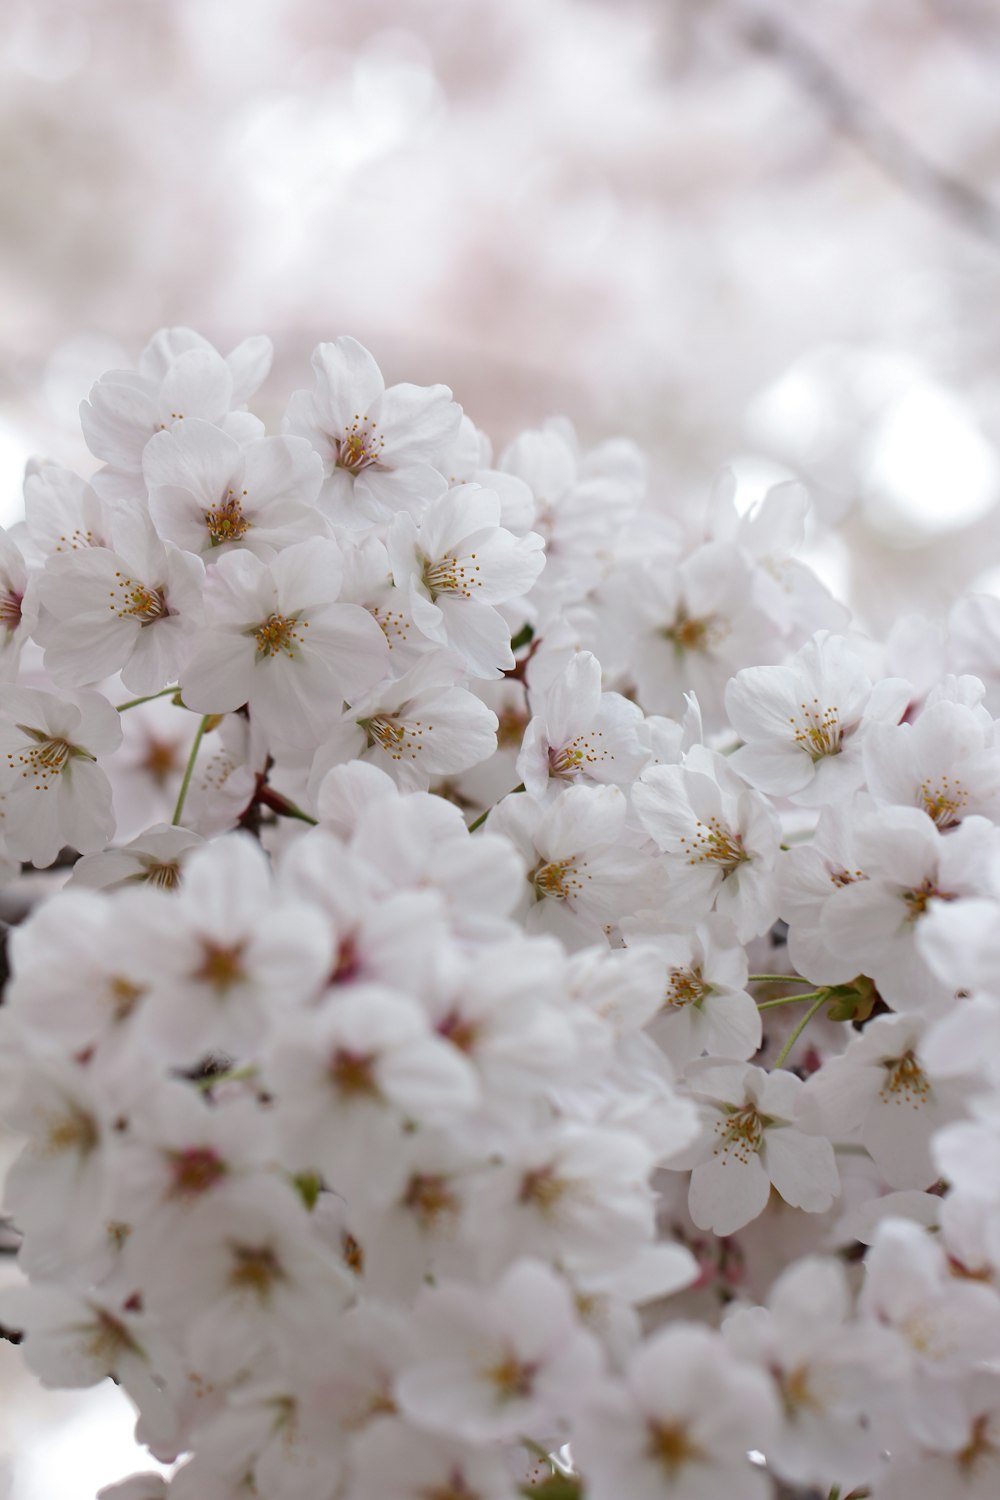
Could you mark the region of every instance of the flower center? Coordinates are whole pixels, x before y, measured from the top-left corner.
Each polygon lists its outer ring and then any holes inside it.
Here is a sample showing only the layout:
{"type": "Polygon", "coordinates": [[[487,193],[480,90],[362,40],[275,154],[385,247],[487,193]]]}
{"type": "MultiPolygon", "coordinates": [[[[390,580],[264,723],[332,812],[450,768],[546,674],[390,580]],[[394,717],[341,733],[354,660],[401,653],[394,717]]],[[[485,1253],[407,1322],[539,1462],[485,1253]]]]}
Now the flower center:
{"type": "Polygon", "coordinates": [[[690,617],[681,608],[674,622],[661,630],[662,637],[671,642],[678,656],[690,651],[708,652],[720,643],[730,631],[723,618],[715,614],[699,617],[690,617]]]}
{"type": "Polygon", "coordinates": [[[361,1054],[345,1049],[337,1049],[329,1065],[329,1077],[340,1092],[350,1097],[375,1096],[379,1093],[374,1072],[374,1057],[370,1054],[361,1054]]]}
{"type": "Polygon", "coordinates": [[[222,994],[247,977],[243,962],[245,943],[240,942],[227,946],[206,938],[201,938],[201,963],[190,977],[210,986],[222,994]]]}
{"type": "Polygon", "coordinates": [[[232,1263],[229,1276],[229,1283],[232,1289],[238,1292],[250,1292],[262,1302],[267,1301],[275,1285],[286,1278],[274,1250],[267,1246],[251,1246],[232,1244],[230,1248],[232,1255],[232,1263]]]}
{"type": "Polygon", "coordinates": [[[592,737],[581,735],[559,748],[548,747],[549,774],[554,777],[572,778],[581,772],[608,759],[609,751],[597,743],[603,736],[603,731],[596,731],[592,737]]]}
{"type": "Polygon", "coordinates": [[[242,501],[247,495],[247,489],[242,489],[240,497],[229,487],[224,498],[204,513],[204,523],[208,530],[212,548],[241,539],[253,525],[244,513],[242,501]]]}
{"type": "Polygon", "coordinates": [[[821,707],[819,700],[814,698],[811,705],[806,703],[800,705],[801,715],[790,717],[789,721],[792,726],[794,742],[808,754],[814,763],[842,751],[845,732],[840,723],[839,710],[836,706],[821,707]]]}
{"type": "Polygon", "coordinates": [[[190,1198],[199,1196],[213,1187],[227,1172],[227,1164],[209,1147],[195,1147],[170,1153],[172,1176],[170,1192],[172,1196],[190,1198]]]}
{"type": "Polygon", "coordinates": [[[115,1021],[121,1022],[127,1019],[145,992],[143,987],[120,975],[115,975],[110,980],[108,986],[108,998],[115,1021]]]}
{"type": "Polygon", "coordinates": [[[74,1150],[83,1156],[89,1155],[98,1145],[99,1135],[97,1125],[93,1117],[80,1109],[69,1106],[65,1114],[54,1117],[49,1123],[45,1140],[47,1149],[54,1154],[74,1150]]]}
{"type": "Polygon", "coordinates": [[[450,1190],[445,1177],[431,1174],[414,1174],[409,1183],[403,1199],[404,1206],[414,1212],[423,1229],[430,1229],[443,1216],[454,1216],[459,1208],[459,1202],[450,1190]]]}
{"type": "Polygon", "coordinates": [[[53,780],[65,770],[73,758],[96,759],[89,753],[59,737],[49,737],[46,732],[26,725],[17,725],[19,729],[35,743],[16,752],[6,752],[9,769],[21,768],[21,778],[33,781],[35,790],[48,791],[53,780]]]}
{"type": "Polygon", "coordinates": [[[734,832],[717,817],[712,816],[707,823],[697,819],[693,838],[681,837],[680,841],[688,857],[688,864],[692,866],[707,864],[717,865],[722,871],[724,878],[734,872],[740,865],[749,861],[749,857],[745,852],[740,835],[734,832]]]}
{"type": "Polygon", "coordinates": [[[880,1098],[887,1103],[890,1099],[897,1104],[907,1104],[916,1109],[931,1099],[932,1093],[931,1087],[912,1051],[907,1051],[901,1058],[882,1061],[887,1076],[880,1091],[880,1098]]]}
{"type": "Polygon", "coordinates": [[[940,829],[948,829],[958,823],[961,810],[967,803],[968,797],[961,781],[956,779],[953,783],[947,775],[943,775],[936,784],[926,780],[921,782],[919,790],[921,802],[925,810],[940,829]]]}
{"type": "Polygon", "coordinates": [[[345,429],[343,437],[331,437],[335,452],[335,466],[355,475],[370,467],[378,465],[385,440],[377,431],[378,423],[355,413],[353,423],[345,429]]]}
{"type": "Polygon", "coordinates": [[[591,880],[590,874],[581,875],[574,857],[566,860],[540,863],[529,877],[539,899],[548,898],[561,901],[568,901],[581,894],[584,889],[584,880],[591,880]]]}
{"type": "Polygon", "coordinates": [[[122,1354],[128,1352],[137,1353],[137,1346],[123,1325],[102,1309],[95,1309],[95,1321],[86,1343],[87,1353],[96,1361],[108,1368],[113,1368],[122,1354]]]}
{"type": "Polygon", "coordinates": [[[924,880],[920,886],[914,889],[903,891],[902,898],[908,909],[908,921],[913,922],[925,913],[930,901],[935,899],[949,901],[956,899],[953,895],[939,890],[930,878],[924,880]]]}
{"type": "Polygon", "coordinates": [[[700,969],[696,968],[674,969],[669,972],[667,988],[663,1003],[664,1008],[677,1009],[692,1005],[699,1007],[711,988],[703,979],[700,969]]]}
{"type": "Polygon", "coordinates": [[[371,717],[356,721],[366,734],[369,748],[379,747],[395,761],[401,761],[405,756],[414,761],[423,747],[423,733],[433,731],[433,725],[424,726],[422,721],[400,721],[390,714],[377,714],[371,717]]]}
{"type": "Polygon", "coordinates": [[[718,1120],[715,1125],[715,1133],[721,1139],[713,1149],[713,1156],[722,1156],[727,1160],[732,1157],[741,1165],[747,1165],[753,1156],[759,1153],[763,1137],[763,1120],[753,1105],[747,1105],[739,1109],[732,1107],[725,1118],[718,1120]]]}
{"type": "Polygon", "coordinates": [[[684,1424],[679,1422],[662,1422],[650,1421],[648,1425],[649,1437],[649,1457],[663,1466],[672,1480],[684,1465],[702,1456],[702,1451],[691,1439],[684,1424]]]}
{"type": "Polygon", "coordinates": [[[532,1394],[537,1365],[519,1360],[515,1354],[511,1352],[495,1365],[484,1372],[495,1387],[499,1399],[504,1402],[516,1399],[528,1399],[532,1394]]]}
{"type": "Polygon", "coordinates": [[[152,623],[169,613],[163,589],[138,583],[120,571],[115,571],[116,586],[109,591],[109,610],[120,619],[135,618],[144,626],[152,623]]]}
{"type": "Polygon", "coordinates": [[[477,553],[471,553],[467,561],[457,559],[452,553],[446,553],[438,560],[427,560],[422,575],[422,579],[433,600],[442,593],[470,599],[473,595],[473,590],[483,585],[476,576],[481,570],[476,558],[477,553]]]}
{"type": "MultiPolygon", "coordinates": [[[[304,636],[299,633],[299,615],[286,616],[276,612],[270,615],[250,632],[256,641],[256,653],[258,658],[268,658],[282,654],[293,659],[299,654],[299,648],[304,642],[304,636]]],[[[307,629],[309,624],[304,624],[301,628],[307,629]]]]}
{"type": "Polygon", "coordinates": [[[555,1208],[569,1190],[570,1184],[567,1180],[558,1177],[553,1166],[547,1165],[526,1172],[522,1180],[518,1195],[518,1202],[535,1206],[544,1213],[548,1213],[555,1208]]]}

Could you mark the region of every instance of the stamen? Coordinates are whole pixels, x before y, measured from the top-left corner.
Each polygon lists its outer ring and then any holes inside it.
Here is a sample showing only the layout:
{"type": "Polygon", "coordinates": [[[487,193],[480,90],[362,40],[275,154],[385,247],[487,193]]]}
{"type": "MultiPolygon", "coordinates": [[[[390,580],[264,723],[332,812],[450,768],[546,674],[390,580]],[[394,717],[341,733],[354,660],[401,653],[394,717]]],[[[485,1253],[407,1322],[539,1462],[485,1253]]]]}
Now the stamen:
{"type": "Polygon", "coordinates": [[[10,592],[0,597],[0,629],[6,629],[9,634],[13,634],[21,623],[23,596],[14,592],[10,592]]]}
{"type": "Polygon", "coordinates": [[[661,630],[662,637],[672,643],[678,656],[688,651],[708,652],[720,644],[730,632],[730,627],[723,617],[713,614],[702,617],[689,617],[682,608],[673,623],[661,630]]]}
{"type": "Polygon", "coordinates": [[[722,1166],[732,1157],[741,1165],[747,1165],[753,1156],[759,1153],[763,1137],[763,1122],[754,1105],[747,1105],[740,1109],[732,1109],[727,1118],[716,1121],[715,1132],[720,1138],[720,1144],[713,1148],[713,1156],[722,1156],[722,1166]]]}
{"type": "Polygon", "coordinates": [[[335,465],[355,476],[370,467],[381,467],[380,458],[385,441],[384,437],[377,433],[378,424],[367,417],[355,414],[353,423],[346,428],[342,437],[330,436],[335,452],[335,465]]]}
{"type": "Polygon", "coordinates": [[[482,570],[476,560],[477,554],[471,553],[467,562],[458,560],[452,553],[445,553],[440,559],[426,561],[422,577],[433,601],[439,594],[448,594],[468,599],[473,597],[473,589],[482,587],[482,581],[475,576],[482,570]]]}
{"type": "Polygon", "coordinates": [[[33,781],[33,790],[47,791],[56,777],[63,773],[73,759],[96,760],[92,754],[60,737],[50,737],[47,732],[28,725],[18,724],[18,728],[34,743],[15,752],[6,752],[9,770],[20,768],[21,779],[33,781]]]}
{"type": "Polygon", "coordinates": [[[932,1098],[932,1088],[912,1051],[907,1051],[902,1057],[883,1061],[882,1065],[888,1075],[880,1091],[880,1098],[886,1102],[892,1101],[898,1105],[908,1104],[914,1109],[918,1109],[932,1098]]]}
{"type": "Polygon", "coordinates": [[[649,1421],[648,1426],[650,1438],[648,1456],[663,1466],[672,1480],[685,1464],[702,1457],[702,1450],[690,1439],[683,1423],[649,1421]]]}
{"type": "Polygon", "coordinates": [[[574,857],[567,860],[542,863],[530,874],[529,878],[539,898],[548,898],[561,901],[569,901],[582,894],[585,888],[584,882],[593,879],[589,873],[581,873],[574,857]]]}
{"type": "Polygon", "coordinates": [[[695,835],[691,839],[681,836],[680,842],[688,856],[688,865],[716,864],[723,872],[724,878],[750,859],[743,847],[740,835],[735,833],[718,818],[713,816],[706,823],[697,819],[695,835]]]}
{"type": "Polygon", "coordinates": [[[366,734],[369,748],[377,746],[386,752],[395,762],[407,758],[415,760],[424,747],[423,738],[425,732],[433,732],[433,725],[424,726],[422,721],[399,720],[390,714],[377,714],[371,717],[356,721],[366,734]]]}
{"type": "Polygon", "coordinates": [[[705,982],[698,967],[686,969],[674,969],[669,972],[667,989],[663,1004],[664,1009],[679,1009],[691,1005],[699,1009],[704,999],[710,992],[711,986],[705,982]]]}
{"type": "Polygon", "coordinates": [[[821,707],[818,699],[814,698],[811,705],[804,702],[800,705],[802,723],[797,715],[788,719],[792,726],[794,741],[809,754],[814,764],[828,756],[841,753],[845,734],[839,719],[839,709],[835,706],[821,707]]]}
{"type": "MultiPolygon", "coordinates": [[[[298,631],[299,615],[285,616],[275,612],[250,631],[256,642],[258,658],[267,658],[282,654],[293,659],[299,654],[299,647],[305,643],[305,637],[298,631]]],[[[309,626],[305,624],[300,628],[305,629],[309,626]]]]}
{"type": "Polygon", "coordinates": [[[242,500],[249,493],[244,488],[238,497],[233,489],[228,488],[224,498],[204,513],[204,522],[208,530],[212,547],[240,540],[253,525],[243,511],[242,500]]]}
{"type": "Polygon", "coordinates": [[[169,613],[163,589],[159,587],[150,587],[136,581],[116,570],[116,585],[109,593],[109,610],[120,619],[135,618],[144,626],[152,623],[169,613]]]}
{"type": "Polygon", "coordinates": [[[229,1278],[230,1286],[237,1291],[250,1291],[262,1302],[268,1300],[275,1284],[285,1279],[285,1274],[275,1253],[270,1247],[230,1244],[233,1260],[229,1278]]]}
{"type": "Polygon", "coordinates": [[[582,734],[559,748],[549,747],[548,752],[549,772],[551,776],[570,779],[612,757],[610,752],[598,743],[603,737],[603,731],[597,731],[590,737],[582,734]]]}

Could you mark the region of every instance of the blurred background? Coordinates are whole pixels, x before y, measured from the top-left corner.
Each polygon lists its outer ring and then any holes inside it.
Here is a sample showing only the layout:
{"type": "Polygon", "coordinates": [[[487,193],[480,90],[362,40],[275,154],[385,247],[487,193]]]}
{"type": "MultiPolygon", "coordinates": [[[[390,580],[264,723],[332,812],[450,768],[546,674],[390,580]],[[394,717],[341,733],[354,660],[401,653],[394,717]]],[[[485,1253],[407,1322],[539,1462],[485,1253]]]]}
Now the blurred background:
{"type": "MultiPolygon", "coordinates": [[[[903,608],[940,615],[963,588],[1000,592],[1000,6],[988,0],[526,0],[36,0],[1,0],[0,26],[0,522],[17,520],[24,460],[36,452],[89,471],[76,417],[80,399],[103,369],[131,362],[158,325],[188,323],[226,351],[248,333],[272,334],[276,367],[255,409],[276,423],[289,391],[307,383],[312,345],[347,331],[371,347],[390,380],[443,381],[497,443],[555,411],[571,416],[585,440],[623,432],[647,448],[665,505],[693,504],[724,464],[736,467],[743,505],[782,476],[806,481],[818,514],[811,559],[872,630],[886,631],[903,608]]],[[[42,1394],[21,1371],[16,1349],[0,1347],[0,1500],[91,1500],[97,1482],[130,1472],[129,1413],[117,1392],[42,1394]]]]}

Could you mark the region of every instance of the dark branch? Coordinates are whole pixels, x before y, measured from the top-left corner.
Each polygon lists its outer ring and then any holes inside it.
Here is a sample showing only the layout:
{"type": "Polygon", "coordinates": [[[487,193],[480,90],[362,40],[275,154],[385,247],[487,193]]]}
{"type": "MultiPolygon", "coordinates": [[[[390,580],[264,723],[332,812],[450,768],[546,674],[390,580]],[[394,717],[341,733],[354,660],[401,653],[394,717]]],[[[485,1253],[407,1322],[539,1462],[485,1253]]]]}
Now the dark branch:
{"type": "Polygon", "coordinates": [[[751,46],[783,64],[801,87],[823,110],[833,126],[856,143],[899,186],[1000,250],[1000,207],[970,183],[930,160],[839,72],[806,35],[764,10],[755,10],[741,25],[742,34],[751,46]]]}

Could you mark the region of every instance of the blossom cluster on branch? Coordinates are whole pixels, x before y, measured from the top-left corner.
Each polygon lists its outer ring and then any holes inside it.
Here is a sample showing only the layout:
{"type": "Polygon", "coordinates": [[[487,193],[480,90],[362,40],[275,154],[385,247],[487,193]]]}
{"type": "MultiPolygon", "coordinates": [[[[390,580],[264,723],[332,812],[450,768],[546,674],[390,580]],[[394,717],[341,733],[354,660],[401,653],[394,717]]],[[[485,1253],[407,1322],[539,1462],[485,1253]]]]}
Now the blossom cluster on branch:
{"type": "Polygon", "coordinates": [[[0,540],[2,872],[13,886],[23,866],[66,870],[9,936],[10,977],[0,1018],[0,1110],[24,1144],[6,1182],[26,1282],[0,1297],[0,1320],[46,1385],[84,1386],[112,1376],[138,1407],[138,1437],[172,1475],[138,1475],[102,1493],[121,1500],[507,1500],[533,1493],[598,1500],[766,1500],[776,1481],[843,1497],[993,1497],[1000,1469],[1000,766],[993,684],[968,674],[970,642],[1000,611],[988,598],[960,601],[946,628],[906,619],[882,645],[864,637],[797,554],[809,500],[789,483],[742,516],[724,477],[700,513],[671,514],[625,439],[584,452],[564,420],[521,434],[498,456],[443,386],[386,385],[372,356],[350,337],[318,345],[312,386],[291,396],[281,435],[268,435],[246,405],[269,370],[269,341],[253,337],[225,357],[188,329],[160,331],[132,370],[109,372],[82,405],[83,432],[101,466],[88,482],[52,463],[31,464],[23,522],[0,540]]]}

